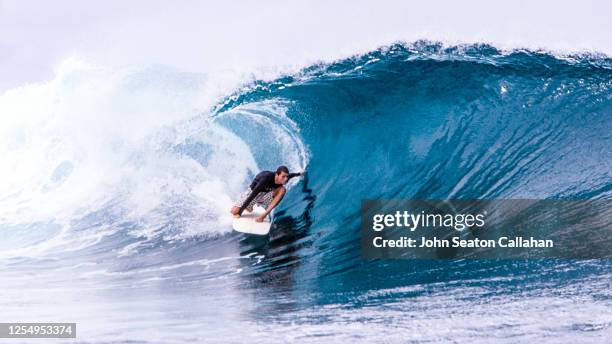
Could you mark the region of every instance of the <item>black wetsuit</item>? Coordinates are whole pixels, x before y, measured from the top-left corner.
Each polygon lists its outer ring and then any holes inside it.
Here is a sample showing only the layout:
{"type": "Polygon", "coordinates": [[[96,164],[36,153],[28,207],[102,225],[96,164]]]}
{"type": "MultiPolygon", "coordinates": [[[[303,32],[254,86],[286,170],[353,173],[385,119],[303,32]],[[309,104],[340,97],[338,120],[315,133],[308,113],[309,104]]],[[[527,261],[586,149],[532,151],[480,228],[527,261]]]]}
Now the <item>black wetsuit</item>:
{"type": "MultiPolygon", "coordinates": [[[[281,184],[275,184],[275,172],[269,171],[262,171],[255,177],[250,185],[252,191],[240,208],[239,213],[240,215],[251,201],[261,192],[268,192],[283,185],[281,184]]],[[[288,178],[290,179],[296,176],[300,176],[300,173],[289,173],[288,178]]]]}

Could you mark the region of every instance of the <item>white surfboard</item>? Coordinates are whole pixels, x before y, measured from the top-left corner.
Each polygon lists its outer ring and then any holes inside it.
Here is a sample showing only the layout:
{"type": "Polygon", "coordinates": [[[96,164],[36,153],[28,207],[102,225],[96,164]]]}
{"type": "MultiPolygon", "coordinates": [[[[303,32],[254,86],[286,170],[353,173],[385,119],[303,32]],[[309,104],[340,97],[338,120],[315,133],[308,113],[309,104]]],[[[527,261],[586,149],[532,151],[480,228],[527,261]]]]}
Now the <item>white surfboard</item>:
{"type": "Polygon", "coordinates": [[[243,212],[240,218],[234,218],[232,223],[233,229],[237,231],[242,233],[260,235],[264,235],[268,234],[271,226],[270,215],[266,216],[265,220],[261,222],[257,222],[254,220],[266,211],[263,208],[258,206],[253,206],[253,212],[243,211],[243,212]]]}

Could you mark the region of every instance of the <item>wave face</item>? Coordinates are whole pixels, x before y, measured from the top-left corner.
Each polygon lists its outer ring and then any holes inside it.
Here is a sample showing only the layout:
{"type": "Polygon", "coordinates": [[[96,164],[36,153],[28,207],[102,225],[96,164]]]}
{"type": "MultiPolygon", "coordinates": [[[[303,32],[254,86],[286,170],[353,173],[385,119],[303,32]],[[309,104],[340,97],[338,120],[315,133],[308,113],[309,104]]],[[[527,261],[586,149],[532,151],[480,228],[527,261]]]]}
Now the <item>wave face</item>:
{"type": "MultiPolygon", "coordinates": [[[[83,323],[114,324],[126,321],[120,310],[138,307],[143,323],[157,319],[181,343],[201,335],[224,340],[240,339],[245,332],[262,334],[261,342],[269,342],[268,333],[312,343],[331,335],[334,340],[369,341],[382,335],[391,342],[443,339],[487,342],[502,335],[519,342],[551,332],[562,341],[582,340],[602,341],[612,327],[609,287],[612,267],[608,261],[362,261],[359,243],[359,210],[361,198],[466,199],[477,198],[612,199],[612,59],[593,55],[554,56],[545,52],[521,50],[505,52],[487,45],[445,47],[428,41],[409,45],[399,44],[333,63],[318,64],[271,81],[257,81],[228,92],[221,102],[201,97],[219,84],[208,76],[188,74],[157,67],[135,73],[73,72],[46,86],[26,88],[5,94],[0,109],[24,112],[29,120],[9,126],[3,145],[7,158],[0,208],[2,270],[7,282],[6,297],[16,296],[29,282],[20,275],[29,270],[62,293],[82,295],[95,288],[103,295],[88,302],[104,301],[117,306],[100,317],[83,310],[74,314],[83,323]],[[226,214],[232,201],[257,171],[282,165],[309,171],[307,177],[294,183],[277,212],[270,238],[254,239],[230,233],[226,214]],[[189,332],[193,338],[171,326],[179,319],[209,324],[189,332]],[[152,301],[169,312],[154,319],[146,305],[152,301]],[[47,272],[63,268],[78,281],[47,272]],[[214,111],[194,115],[193,110],[215,104],[214,111]],[[580,319],[567,315],[549,316],[561,307],[565,314],[581,313],[580,319]],[[90,92],[90,84],[103,91],[90,92]]],[[[98,340],[137,339],[156,342],[150,335],[135,328],[109,334],[99,324],[84,331],[98,340]]],[[[9,303],[6,310],[37,316],[43,311],[9,303]]]]}

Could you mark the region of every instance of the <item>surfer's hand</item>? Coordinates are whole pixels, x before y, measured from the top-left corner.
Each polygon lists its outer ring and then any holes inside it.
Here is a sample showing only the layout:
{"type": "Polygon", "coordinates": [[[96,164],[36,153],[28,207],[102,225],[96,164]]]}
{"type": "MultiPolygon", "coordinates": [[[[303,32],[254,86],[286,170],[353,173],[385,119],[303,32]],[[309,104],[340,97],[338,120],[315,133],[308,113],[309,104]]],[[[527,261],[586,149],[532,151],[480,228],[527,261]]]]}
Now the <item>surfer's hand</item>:
{"type": "Polygon", "coordinates": [[[257,222],[263,222],[264,221],[264,217],[258,217],[254,220],[257,222]]]}
{"type": "Polygon", "coordinates": [[[239,218],[242,216],[239,214],[234,214],[233,217],[235,218],[239,218]]]}

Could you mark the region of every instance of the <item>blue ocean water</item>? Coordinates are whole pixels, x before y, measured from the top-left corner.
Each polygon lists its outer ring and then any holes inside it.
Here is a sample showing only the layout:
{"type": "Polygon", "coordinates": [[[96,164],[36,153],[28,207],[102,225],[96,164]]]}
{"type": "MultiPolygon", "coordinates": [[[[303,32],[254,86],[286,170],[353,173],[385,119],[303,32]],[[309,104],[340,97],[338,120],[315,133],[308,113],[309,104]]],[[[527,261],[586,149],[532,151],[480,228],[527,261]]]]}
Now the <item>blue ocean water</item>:
{"type": "Polygon", "coordinates": [[[393,45],[332,63],[319,63],[272,80],[253,80],[225,94],[207,111],[199,111],[195,99],[210,86],[210,78],[158,66],[115,76],[96,70],[69,74],[54,84],[53,99],[63,99],[39,132],[26,126],[6,140],[7,163],[22,169],[22,152],[46,157],[33,176],[18,180],[0,194],[0,277],[0,321],[77,321],[78,343],[216,343],[335,342],[534,342],[604,343],[612,333],[612,266],[608,260],[416,260],[361,260],[359,228],[360,199],[513,199],[612,199],[612,59],[598,55],[555,55],[542,51],[502,51],[488,45],[447,46],[430,42],[393,45]],[[231,232],[228,222],[230,204],[260,169],[273,169],[283,163],[308,175],[293,183],[275,215],[270,237],[250,237],[231,232]],[[105,85],[104,112],[91,114],[83,124],[79,119],[89,107],[69,102],[88,84],[105,85]],[[162,118],[142,133],[120,130],[146,116],[159,110],[162,118]],[[189,113],[180,121],[164,120],[163,113],[189,113]],[[90,127],[110,129],[90,135],[90,127]],[[121,119],[103,115],[116,112],[121,119]]]}

